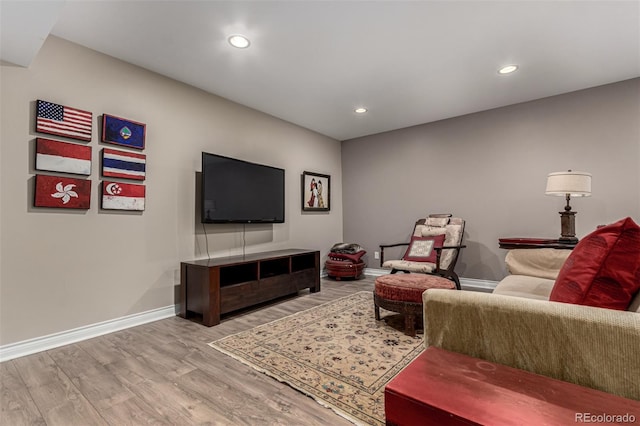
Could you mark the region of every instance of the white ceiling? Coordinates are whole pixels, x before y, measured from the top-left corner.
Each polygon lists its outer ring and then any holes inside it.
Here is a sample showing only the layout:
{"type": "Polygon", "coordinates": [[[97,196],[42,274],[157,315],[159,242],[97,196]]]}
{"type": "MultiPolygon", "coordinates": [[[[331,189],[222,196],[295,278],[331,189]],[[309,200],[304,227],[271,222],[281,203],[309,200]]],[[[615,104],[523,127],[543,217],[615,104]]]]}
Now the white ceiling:
{"type": "Polygon", "coordinates": [[[302,1],[0,1],[2,60],[27,67],[49,33],[167,76],[339,140],[363,136],[610,83],[640,76],[640,1],[302,1]],[[241,33],[252,39],[250,48],[242,50],[231,48],[226,40],[231,33],[241,33]],[[516,63],[521,69],[509,76],[497,75],[499,66],[516,63]],[[370,112],[359,116],[352,111],[357,106],[366,106],[370,112]]]}

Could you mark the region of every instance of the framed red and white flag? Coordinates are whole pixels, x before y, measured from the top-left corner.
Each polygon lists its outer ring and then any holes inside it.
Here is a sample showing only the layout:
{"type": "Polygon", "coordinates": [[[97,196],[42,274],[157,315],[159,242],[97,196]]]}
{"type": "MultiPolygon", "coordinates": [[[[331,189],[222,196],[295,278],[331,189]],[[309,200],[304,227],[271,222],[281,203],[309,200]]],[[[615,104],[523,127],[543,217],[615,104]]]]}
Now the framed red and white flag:
{"type": "Polygon", "coordinates": [[[35,188],[34,207],[47,207],[77,209],[90,209],[91,185],[91,180],[87,180],[57,176],[43,175],[36,175],[35,180],[35,188]]]}
{"type": "Polygon", "coordinates": [[[45,101],[37,100],[36,123],[36,131],[38,132],[62,136],[85,141],[91,141],[92,135],[92,124],[93,116],[91,112],[65,106],[45,101]]]}
{"type": "Polygon", "coordinates": [[[40,170],[71,173],[83,175],[91,175],[91,166],[92,148],[89,146],[52,140],[48,139],[36,138],[36,154],[35,169],[40,170]]]}
{"type": "Polygon", "coordinates": [[[108,181],[102,181],[102,200],[101,205],[102,209],[119,210],[123,210],[144,211],[145,207],[145,186],[143,185],[108,181]]]}

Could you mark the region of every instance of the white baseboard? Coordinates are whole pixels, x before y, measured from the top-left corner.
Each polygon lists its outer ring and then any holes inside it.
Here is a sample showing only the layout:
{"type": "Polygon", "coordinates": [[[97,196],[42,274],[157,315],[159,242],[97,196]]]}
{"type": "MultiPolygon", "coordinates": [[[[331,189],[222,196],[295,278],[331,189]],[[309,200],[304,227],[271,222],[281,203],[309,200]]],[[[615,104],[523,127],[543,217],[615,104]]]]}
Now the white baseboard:
{"type": "Polygon", "coordinates": [[[6,345],[0,346],[0,362],[2,362],[43,351],[70,344],[128,328],[163,319],[171,317],[176,315],[177,311],[175,304],[166,307],[135,314],[77,328],[70,330],[27,340],[6,345]]]}
{"type": "Polygon", "coordinates": [[[498,284],[498,281],[485,280],[469,278],[465,278],[461,277],[460,279],[462,290],[468,290],[486,292],[492,292],[498,284]]]}
{"type": "Polygon", "coordinates": [[[363,273],[367,276],[379,277],[380,276],[389,274],[390,271],[386,269],[374,268],[365,268],[363,273]]]}

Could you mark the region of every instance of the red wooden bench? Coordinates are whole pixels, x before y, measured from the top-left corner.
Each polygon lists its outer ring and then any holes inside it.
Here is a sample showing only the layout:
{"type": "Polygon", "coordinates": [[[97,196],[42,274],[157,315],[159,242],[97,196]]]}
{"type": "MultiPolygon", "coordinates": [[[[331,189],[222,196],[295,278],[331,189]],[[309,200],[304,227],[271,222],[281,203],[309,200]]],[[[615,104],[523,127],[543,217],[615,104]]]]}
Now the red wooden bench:
{"type": "Polygon", "coordinates": [[[556,425],[590,423],[631,423],[640,422],[640,402],[513,368],[489,362],[461,354],[430,347],[413,361],[385,387],[385,412],[387,425],[556,425]]]}

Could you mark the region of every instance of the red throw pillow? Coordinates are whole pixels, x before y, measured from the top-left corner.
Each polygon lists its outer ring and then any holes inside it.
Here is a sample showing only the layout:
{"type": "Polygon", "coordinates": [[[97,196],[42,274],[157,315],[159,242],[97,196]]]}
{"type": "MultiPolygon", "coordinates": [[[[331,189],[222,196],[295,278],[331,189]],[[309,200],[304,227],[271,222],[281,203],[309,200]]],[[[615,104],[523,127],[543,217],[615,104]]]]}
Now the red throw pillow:
{"type": "Polygon", "coordinates": [[[582,239],[573,250],[560,271],[548,300],[554,301],[621,310],[627,309],[636,293],[640,290],[640,227],[629,217],[628,217],[615,223],[599,228],[582,239]]]}
{"type": "Polygon", "coordinates": [[[409,261],[426,262],[436,263],[436,251],[432,248],[437,247],[442,247],[445,239],[445,234],[426,237],[421,237],[413,236],[411,240],[408,248],[403,257],[403,260],[409,261]]]}

